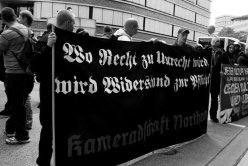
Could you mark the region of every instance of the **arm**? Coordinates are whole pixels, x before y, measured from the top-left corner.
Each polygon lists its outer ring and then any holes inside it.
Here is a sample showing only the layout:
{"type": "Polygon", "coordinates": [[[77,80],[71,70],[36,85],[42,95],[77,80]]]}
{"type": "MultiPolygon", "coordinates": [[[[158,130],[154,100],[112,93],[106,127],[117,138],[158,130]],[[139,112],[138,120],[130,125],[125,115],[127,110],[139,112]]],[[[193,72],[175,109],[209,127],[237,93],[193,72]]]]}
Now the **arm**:
{"type": "Polygon", "coordinates": [[[55,33],[51,32],[48,36],[47,41],[38,41],[35,47],[35,54],[31,62],[31,68],[30,68],[32,72],[38,72],[36,73],[42,72],[43,68],[44,68],[44,64],[47,58],[45,57],[51,56],[52,50],[53,45],[56,43],[56,37],[55,33]]]}
{"type": "Polygon", "coordinates": [[[124,35],[117,38],[119,39],[116,40],[121,41],[131,41],[130,38],[124,35]]]}

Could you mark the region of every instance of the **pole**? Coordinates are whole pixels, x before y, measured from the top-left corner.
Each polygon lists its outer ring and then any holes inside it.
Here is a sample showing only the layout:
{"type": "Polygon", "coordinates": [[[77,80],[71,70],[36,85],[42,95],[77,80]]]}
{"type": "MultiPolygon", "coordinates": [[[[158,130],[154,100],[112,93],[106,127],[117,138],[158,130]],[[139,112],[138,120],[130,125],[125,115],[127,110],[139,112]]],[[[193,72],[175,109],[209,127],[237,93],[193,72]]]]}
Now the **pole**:
{"type": "MultiPolygon", "coordinates": [[[[56,166],[56,158],[55,143],[55,93],[54,95],[55,89],[55,81],[54,83],[55,77],[55,45],[53,45],[52,50],[52,122],[53,138],[53,160],[54,166],[56,166]]],[[[54,32],[55,27],[56,26],[52,25],[52,32],[54,32]]]]}

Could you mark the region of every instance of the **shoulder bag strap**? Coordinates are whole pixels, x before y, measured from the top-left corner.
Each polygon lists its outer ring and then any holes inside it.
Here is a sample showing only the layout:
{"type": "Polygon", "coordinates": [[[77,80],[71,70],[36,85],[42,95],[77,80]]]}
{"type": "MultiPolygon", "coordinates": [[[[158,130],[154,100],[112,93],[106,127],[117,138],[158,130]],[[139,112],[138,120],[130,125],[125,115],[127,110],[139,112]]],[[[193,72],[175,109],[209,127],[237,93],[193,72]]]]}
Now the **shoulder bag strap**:
{"type": "Polygon", "coordinates": [[[14,31],[20,35],[24,37],[25,37],[23,33],[18,29],[13,27],[11,27],[7,29],[12,30],[14,31]]]}
{"type": "MultiPolygon", "coordinates": [[[[20,35],[24,38],[24,42],[25,41],[25,37],[23,33],[19,30],[13,27],[11,27],[7,29],[12,30],[14,31],[20,35]]],[[[21,64],[21,61],[15,53],[11,50],[10,51],[16,58],[22,68],[24,69],[21,64]]],[[[29,29],[28,32],[29,34],[29,29]]]]}

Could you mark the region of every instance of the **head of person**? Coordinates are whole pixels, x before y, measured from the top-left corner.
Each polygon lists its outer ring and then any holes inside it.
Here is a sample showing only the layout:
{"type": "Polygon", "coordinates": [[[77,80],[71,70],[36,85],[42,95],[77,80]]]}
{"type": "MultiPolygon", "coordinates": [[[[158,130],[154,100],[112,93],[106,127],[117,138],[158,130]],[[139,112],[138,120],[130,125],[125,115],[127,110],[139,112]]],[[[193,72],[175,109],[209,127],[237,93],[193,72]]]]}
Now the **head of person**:
{"type": "Polygon", "coordinates": [[[52,26],[53,24],[52,23],[48,23],[47,26],[47,31],[52,31],[52,26]]]}
{"type": "Polygon", "coordinates": [[[238,42],[234,42],[234,49],[235,53],[238,53],[240,51],[241,47],[240,43],[238,42]]]}
{"type": "Polygon", "coordinates": [[[19,20],[18,18],[19,22],[20,23],[28,27],[30,27],[32,25],[33,21],[33,16],[31,12],[27,10],[22,10],[19,15],[19,20]]]}
{"type": "Polygon", "coordinates": [[[58,14],[56,18],[56,23],[57,27],[62,28],[60,29],[66,30],[72,32],[73,32],[75,24],[75,18],[74,16],[70,11],[66,10],[61,10],[58,14]]]}
{"type": "Polygon", "coordinates": [[[67,7],[67,10],[71,12],[72,12],[72,8],[71,7],[67,7]]]}
{"type": "Polygon", "coordinates": [[[176,41],[177,45],[182,46],[186,44],[187,39],[189,32],[190,34],[189,30],[182,28],[181,27],[178,31],[177,40],[176,41]]]}
{"type": "Polygon", "coordinates": [[[214,37],[211,41],[211,45],[214,47],[219,47],[220,45],[220,39],[218,37],[214,37]]]}
{"type": "Polygon", "coordinates": [[[1,15],[2,23],[6,24],[8,27],[15,22],[16,22],[17,18],[17,17],[13,9],[9,7],[4,7],[1,11],[1,15]]]}
{"type": "Polygon", "coordinates": [[[108,38],[110,38],[112,36],[113,32],[112,28],[109,26],[105,26],[103,30],[103,35],[107,37],[108,38]]]}
{"type": "Polygon", "coordinates": [[[125,21],[124,25],[124,29],[127,34],[132,37],[133,35],[137,34],[139,26],[138,27],[138,23],[137,19],[133,18],[129,18],[125,21]]]}
{"type": "Polygon", "coordinates": [[[78,28],[76,31],[76,33],[81,35],[88,36],[89,36],[89,33],[83,28],[78,28]]]}
{"type": "Polygon", "coordinates": [[[234,54],[234,50],[235,52],[234,48],[235,50],[234,46],[235,48],[234,44],[229,44],[226,49],[226,52],[231,55],[234,54]]]}

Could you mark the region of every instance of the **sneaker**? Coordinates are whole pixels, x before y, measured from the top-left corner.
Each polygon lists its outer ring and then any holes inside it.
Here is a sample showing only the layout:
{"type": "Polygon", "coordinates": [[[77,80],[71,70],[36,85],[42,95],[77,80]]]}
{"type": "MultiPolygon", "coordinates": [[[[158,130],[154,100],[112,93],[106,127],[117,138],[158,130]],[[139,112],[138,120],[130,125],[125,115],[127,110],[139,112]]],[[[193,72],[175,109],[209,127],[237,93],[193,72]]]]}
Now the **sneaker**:
{"type": "Polygon", "coordinates": [[[30,139],[22,140],[18,140],[14,137],[10,137],[12,138],[7,138],[6,140],[6,144],[11,145],[25,144],[30,142],[31,140],[30,139]]]}
{"type": "Polygon", "coordinates": [[[11,137],[15,137],[15,133],[7,133],[5,130],[4,133],[6,136],[6,137],[11,138],[11,137]]]}
{"type": "Polygon", "coordinates": [[[10,111],[3,109],[5,110],[3,110],[0,112],[0,116],[5,117],[11,116],[10,115],[10,111]]]}

